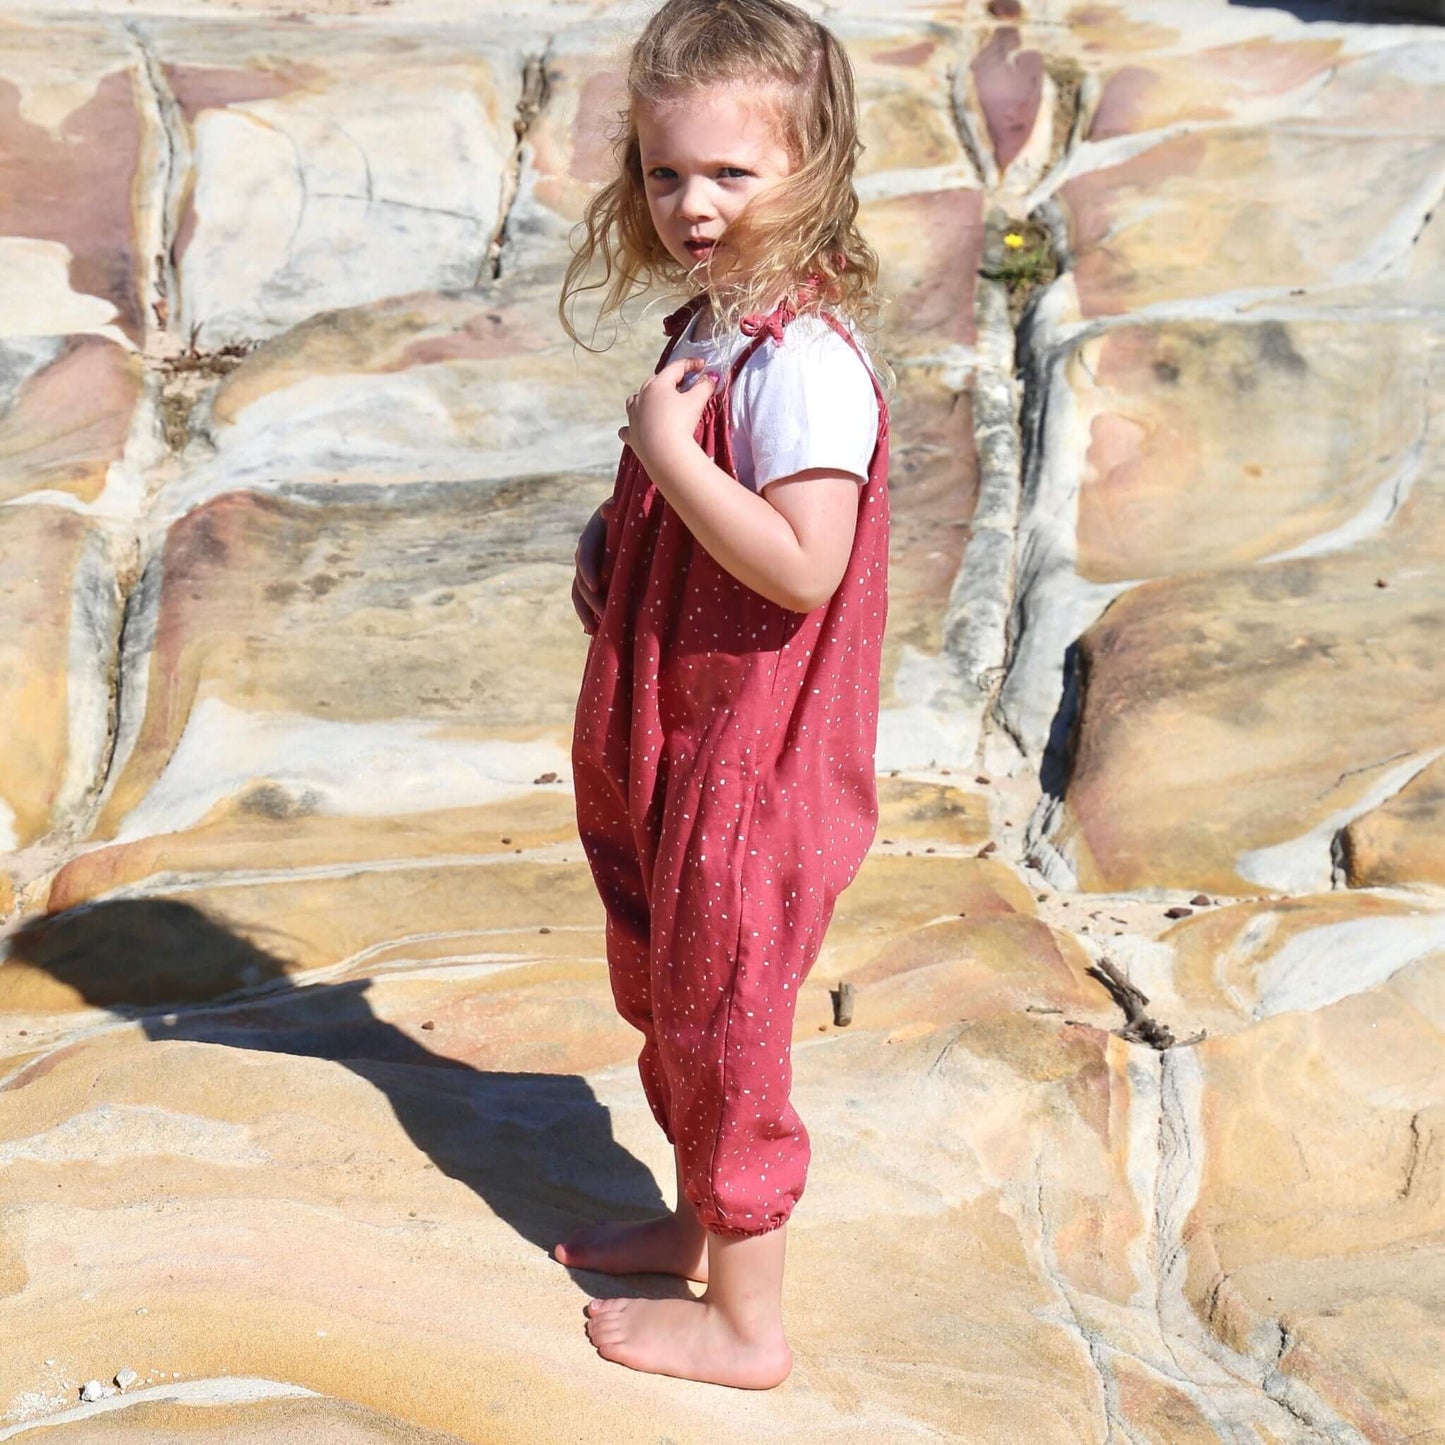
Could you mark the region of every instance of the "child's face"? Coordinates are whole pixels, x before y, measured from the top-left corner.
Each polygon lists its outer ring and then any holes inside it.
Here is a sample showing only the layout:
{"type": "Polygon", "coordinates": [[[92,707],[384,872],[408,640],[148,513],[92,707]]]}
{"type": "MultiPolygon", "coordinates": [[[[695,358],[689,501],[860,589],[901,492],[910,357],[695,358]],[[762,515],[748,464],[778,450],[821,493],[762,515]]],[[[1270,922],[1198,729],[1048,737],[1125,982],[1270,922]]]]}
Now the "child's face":
{"type": "Polygon", "coordinates": [[[638,103],[636,118],[643,175],[652,222],[664,247],[686,269],[711,256],[711,282],[741,279],[750,269],[754,258],[736,255],[725,238],[729,226],[745,207],[781,182],[793,169],[791,158],[777,135],[771,113],[754,92],[728,87],[690,93],[655,104],[638,103]]]}

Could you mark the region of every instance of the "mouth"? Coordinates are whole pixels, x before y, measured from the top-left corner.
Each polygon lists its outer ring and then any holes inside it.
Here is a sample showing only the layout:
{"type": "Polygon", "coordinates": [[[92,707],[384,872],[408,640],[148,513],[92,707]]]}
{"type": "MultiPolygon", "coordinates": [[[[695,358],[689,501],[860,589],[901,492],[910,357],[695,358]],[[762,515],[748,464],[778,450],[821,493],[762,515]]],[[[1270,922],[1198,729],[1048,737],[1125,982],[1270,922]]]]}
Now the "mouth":
{"type": "Polygon", "coordinates": [[[704,259],[712,255],[717,243],[711,240],[702,239],[684,241],[685,248],[695,261],[704,259]]]}

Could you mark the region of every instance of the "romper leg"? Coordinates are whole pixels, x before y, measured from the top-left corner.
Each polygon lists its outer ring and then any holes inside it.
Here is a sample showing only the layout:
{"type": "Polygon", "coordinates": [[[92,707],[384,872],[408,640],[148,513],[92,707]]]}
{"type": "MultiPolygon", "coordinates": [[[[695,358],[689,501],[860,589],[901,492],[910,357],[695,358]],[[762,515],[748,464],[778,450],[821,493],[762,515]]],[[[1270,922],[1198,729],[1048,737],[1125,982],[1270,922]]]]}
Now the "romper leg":
{"type": "Polygon", "coordinates": [[[685,793],[689,807],[667,817],[654,887],[653,960],[654,1023],[661,1066],[667,1082],[685,1194],[707,1230],[730,1235],[761,1234],[785,1224],[804,1187],[811,1148],[806,1130],[791,1103],[791,1039],[798,991],[816,957],[834,905],[820,866],[808,867],[803,842],[767,790],[714,757],[685,793]]]}
{"type": "Polygon", "coordinates": [[[579,833],[606,916],[605,936],[610,982],[618,1014],[645,1036],[638,1060],[639,1075],[652,1113],[669,1141],[673,1141],[667,1083],[659,1064],[653,1021],[653,1005],[649,959],[651,952],[651,912],[630,822],[601,768],[589,759],[574,753],[573,764],[579,833]]]}

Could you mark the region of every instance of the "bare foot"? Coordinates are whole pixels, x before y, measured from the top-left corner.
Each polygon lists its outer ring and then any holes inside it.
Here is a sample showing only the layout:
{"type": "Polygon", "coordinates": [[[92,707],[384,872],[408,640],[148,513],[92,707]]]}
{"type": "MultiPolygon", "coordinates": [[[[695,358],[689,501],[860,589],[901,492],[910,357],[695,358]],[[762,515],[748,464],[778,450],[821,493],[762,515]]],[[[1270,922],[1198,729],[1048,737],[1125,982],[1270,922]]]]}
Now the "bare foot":
{"type": "Polygon", "coordinates": [[[569,1267],[615,1274],[651,1272],[675,1275],[703,1283],[708,1282],[707,1235],[689,1209],[687,1216],[672,1213],[641,1221],[614,1221],[583,1227],[553,1249],[554,1257],[569,1267]]]}
{"type": "Polygon", "coordinates": [[[768,1389],[782,1383],[792,1368],[792,1355],[779,1323],[762,1326],[755,1332],[743,1332],[718,1306],[703,1301],[622,1299],[595,1299],[587,1305],[587,1332],[600,1356],[637,1370],[741,1388],[768,1389]]]}

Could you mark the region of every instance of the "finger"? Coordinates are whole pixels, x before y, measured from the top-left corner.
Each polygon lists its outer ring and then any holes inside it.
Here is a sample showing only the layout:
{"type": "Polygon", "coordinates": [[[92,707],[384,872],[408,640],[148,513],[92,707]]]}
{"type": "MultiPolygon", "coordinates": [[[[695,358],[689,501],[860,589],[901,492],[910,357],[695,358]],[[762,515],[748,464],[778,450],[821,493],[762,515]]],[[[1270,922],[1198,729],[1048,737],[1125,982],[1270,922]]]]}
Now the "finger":
{"type": "Polygon", "coordinates": [[[585,631],[590,634],[596,625],[594,618],[589,607],[581,595],[578,585],[574,579],[572,591],[572,602],[576,613],[585,631]]]}
{"type": "Polygon", "coordinates": [[[625,444],[630,444],[630,428],[625,425],[620,427],[617,434],[620,440],[625,444]]]}
{"type": "Polygon", "coordinates": [[[595,610],[601,610],[601,593],[600,576],[595,569],[579,566],[574,575],[574,579],[580,587],[581,591],[593,605],[595,610]]]}
{"type": "Polygon", "coordinates": [[[693,356],[674,360],[668,363],[656,376],[667,377],[675,386],[687,372],[699,370],[707,364],[706,357],[693,356]]]}
{"type": "Polygon", "coordinates": [[[601,557],[595,553],[587,555],[580,555],[576,558],[575,573],[587,587],[596,590],[600,584],[600,569],[601,557]]]}
{"type": "Polygon", "coordinates": [[[584,624],[590,630],[600,618],[604,609],[605,599],[600,593],[588,588],[585,584],[574,579],[572,594],[573,604],[584,624]]]}

